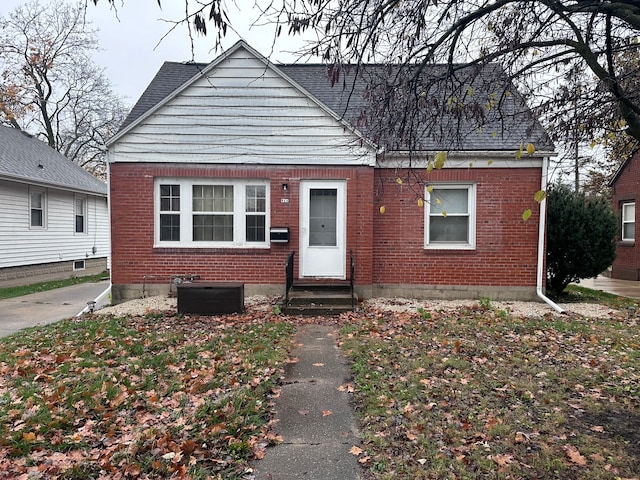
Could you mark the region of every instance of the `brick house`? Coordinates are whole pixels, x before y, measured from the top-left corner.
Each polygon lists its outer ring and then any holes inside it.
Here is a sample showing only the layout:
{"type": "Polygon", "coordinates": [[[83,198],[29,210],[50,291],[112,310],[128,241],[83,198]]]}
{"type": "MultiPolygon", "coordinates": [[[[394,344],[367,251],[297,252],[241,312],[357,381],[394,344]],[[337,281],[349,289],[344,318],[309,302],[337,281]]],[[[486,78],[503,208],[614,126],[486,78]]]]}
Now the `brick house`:
{"type": "Polygon", "coordinates": [[[636,208],[637,199],[640,195],[640,153],[636,153],[625,161],[618,170],[611,181],[613,207],[618,214],[620,223],[620,227],[615,259],[612,266],[611,274],[612,278],[636,281],[640,281],[640,247],[638,226],[640,222],[640,210],[636,208]]]}
{"type": "Polygon", "coordinates": [[[543,296],[544,202],[537,204],[533,194],[546,187],[546,165],[553,146],[516,91],[506,99],[524,114],[496,121],[499,126],[474,129],[454,146],[431,143],[425,138],[421,153],[375,144],[356,120],[365,103],[362,91],[332,86],[323,65],[274,65],[242,41],[209,64],[167,62],[163,65],[108,146],[112,224],[112,293],[114,304],[145,294],[165,294],[172,277],[198,275],[202,280],[244,282],[246,294],[283,294],[286,260],[295,252],[294,280],[349,281],[353,258],[355,290],[360,297],[397,296],[424,298],[534,299],[543,296]],[[436,154],[443,149],[449,153],[443,169],[431,169],[436,154]],[[537,152],[520,156],[516,152],[529,142],[536,144],[537,152]],[[526,222],[522,214],[526,208],[533,212],[526,222]]]}

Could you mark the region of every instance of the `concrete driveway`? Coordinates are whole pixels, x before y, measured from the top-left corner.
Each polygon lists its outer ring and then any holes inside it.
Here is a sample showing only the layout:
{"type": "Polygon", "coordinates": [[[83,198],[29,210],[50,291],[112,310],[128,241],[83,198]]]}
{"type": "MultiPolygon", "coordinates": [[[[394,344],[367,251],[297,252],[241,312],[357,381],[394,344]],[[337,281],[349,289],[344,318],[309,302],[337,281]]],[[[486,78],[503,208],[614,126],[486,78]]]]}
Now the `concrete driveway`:
{"type": "Polygon", "coordinates": [[[604,276],[599,276],[595,278],[583,279],[576,285],[592,289],[603,291],[617,295],[631,298],[640,299],[640,281],[630,281],[614,279],[604,276]]]}
{"type": "Polygon", "coordinates": [[[110,283],[107,279],[99,282],[91,283],[84,283],[4,300],[0,300],[0,337],[8,336],[24,328],[52,323],[61,319],[75,316],[85,309],[88,301],[96,301],[98,307],[109,303],[108,294],[110,283]]]}

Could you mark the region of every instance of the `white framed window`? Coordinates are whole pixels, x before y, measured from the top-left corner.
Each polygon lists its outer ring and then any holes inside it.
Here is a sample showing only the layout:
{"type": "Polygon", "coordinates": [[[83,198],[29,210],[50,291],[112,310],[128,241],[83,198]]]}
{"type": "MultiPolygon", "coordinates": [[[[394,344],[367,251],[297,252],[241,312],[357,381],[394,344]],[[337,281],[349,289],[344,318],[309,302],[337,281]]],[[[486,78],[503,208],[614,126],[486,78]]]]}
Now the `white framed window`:
{"type": "Polygon", "coordinates": [[[47,214],[47,205],[46,190],[40,189],[30,188],[29,193],[30,226],[33,229],[46,228],[47,214]]]}
{"type": "Polygon", "coordinates": [[[155,226],[155,245],[162,246],[207,247],[268,247],[269,191],[269,182],[264,180],[175,179],[157,178],[155,190],[156,219],[155,226]]]}
{"type": "Polygon", "coordinates": [[[622,222],[622,228],[621,241],[635,241],[635,202],[627,202],[621,204],[622,222]]]}
{"type": "Polygon", "coordinates": [[[425,249],[475,249],[476,215],[476,184],[438,184],[425,189],[425,249]]]}
{"type": "Polygon", "coordinates": [[[87,196],[75,196],[74,200],[75,234],[87,234],[87,196]]]}
{"type": "Polygon", "coordinates": [[[76,271],[81,270],[85,270],[85,261],[83,260],[77,260],[73,262],[73,270],[76,271]]]}

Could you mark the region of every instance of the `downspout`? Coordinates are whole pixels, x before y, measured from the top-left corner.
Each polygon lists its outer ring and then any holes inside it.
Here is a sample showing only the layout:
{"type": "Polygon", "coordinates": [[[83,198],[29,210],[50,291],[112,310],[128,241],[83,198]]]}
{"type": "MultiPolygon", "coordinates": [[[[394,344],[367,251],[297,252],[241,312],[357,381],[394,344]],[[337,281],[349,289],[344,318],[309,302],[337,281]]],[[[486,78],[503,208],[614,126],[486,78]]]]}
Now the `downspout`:
{"type": "MultiPolygon", "coordinates": [[[[542,289],[544,274],[544,261],[546,225],[546,207],[547,197],[540,204],[539,234],[538,243],[537,277],[536,290],[537,296],[555,310],[560,313],[564,313],[566,311],[550,299],[544,294],[542,289]]],[[[541,190],[547,192],[548,157],[544,155],[542,162],[542,171],[541,190]]]]}

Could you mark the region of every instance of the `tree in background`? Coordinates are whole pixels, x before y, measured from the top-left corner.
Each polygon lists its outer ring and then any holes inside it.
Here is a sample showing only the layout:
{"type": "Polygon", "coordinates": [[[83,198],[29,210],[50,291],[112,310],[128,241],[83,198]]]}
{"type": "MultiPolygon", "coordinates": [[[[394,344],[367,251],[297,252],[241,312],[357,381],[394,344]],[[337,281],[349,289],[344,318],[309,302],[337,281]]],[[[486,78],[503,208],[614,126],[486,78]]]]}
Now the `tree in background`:
{"type": "Polygon", "coordinates": [[[556,184],[549,188],[547,198],[548,203],[547,224],[547,252],[546,256],[547,270],[547,290],[556,295],[562,293],[569,283],[596,276],[610,266],[615,257],[616,249],[615,239],[618,227],[617,218],[609,202],[601,196],[586,196],[582,193],[574,191],[566,185],[556,184]]]}
{"type": "MultiPolygon", "coordinates": [[[[253,9],[263,22],[269,19],[274,23],[275,33],[305,34],[309,41],[308,48],[300,54],[316,55],[332,66],[376,62],[419,66],[408,75],[402,70],[390,73],[385,83],[372,89],[372,97],[387,108],[386,115],[380,117],[376,108],[367,120],[380,123],[379,132],[402,123],[422,129],[422,121],[409,122],[405,115],[410,104],[419,104],[423,111],[448,108],[453,104],[466,118],[473,117],[481,120],[486,111],[478,106],[464,81],[455,83],[457,91],[451,92],[445,102],[419,101],[429,89],[424,75],[436,63],[446,63],[446,76],[453,79],[462,67],[498,63],[520,91],[524,93],[543,119],[556,141],[569,144],[579,140],[587,143],[613,134],[626,134],[640,141],[640,78],[638,62],[628,62],[640,53],[637,37],[640,26],[640,4],[634,0],[352,0],[323,1],[313,0],[256,0],[253,9]],[[397,95],[399,90],[413,87],[413,94],[397,95]]],[[[198,32],[214,36],[216,45],[232,26],[227,3],[222,0],[184,0],[186,14],[183,20],[198,32]]],[[[502,107],[510,92],[504,89],[493,92],[493,98],[483,106],[500,111],[502,115],[520,115],[502,107]]],[[[406,145],[422,137],[408,128],[400,141],[406,145]]],[[[335,82],[341,81],[339,68],[334,68],[331,73],[335,82]]],[[[442,78],[430,74],[427,82],[443,82],[442,78]]],[[[118,0],[104,0],[116,7],[118,0]]]]}
{"type": "Polygon", "coordinates": [[[99,176],[105,173],[105,140],[112,135],[123,121],[127,111],[123,100],[114,93],[102,70],[93,63],[90,55],[98,49],[96,33],[84,20],[84,7],[81,3],[74,6],[59,2],[42,5],[34,0],[16,8],[0,21],[0,122],[31,133],[73,161],[99,176]]]}

